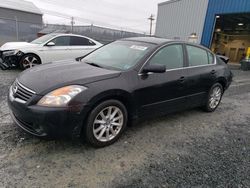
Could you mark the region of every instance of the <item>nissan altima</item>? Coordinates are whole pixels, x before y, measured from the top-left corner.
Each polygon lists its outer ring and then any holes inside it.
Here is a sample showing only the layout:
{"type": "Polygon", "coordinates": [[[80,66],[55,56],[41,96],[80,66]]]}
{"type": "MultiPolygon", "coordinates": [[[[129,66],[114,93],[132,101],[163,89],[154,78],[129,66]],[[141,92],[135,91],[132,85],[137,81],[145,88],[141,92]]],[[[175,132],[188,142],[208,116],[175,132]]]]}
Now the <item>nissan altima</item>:
{"type": "Polygon", "coordinates": [[[9,90],[8,102],[12,117],[16,124],[25,131],[35,136],[47,138],[55,138],[59,136],[79,136],[94,147],[102,147],[112,144],[121,136],[128,124],[136,120],[170,113],[190,108],[201,107],[208,112],[214,112],[219,105],[224,92],[230,86],[232,79],[232,74],[227,65],[208,49],[195,44],[151,37],[131,38],[119,40],[102,47],[91,53],[74,61],[64,61],[40,65],[25,71],[19,75],[9,90]]]}

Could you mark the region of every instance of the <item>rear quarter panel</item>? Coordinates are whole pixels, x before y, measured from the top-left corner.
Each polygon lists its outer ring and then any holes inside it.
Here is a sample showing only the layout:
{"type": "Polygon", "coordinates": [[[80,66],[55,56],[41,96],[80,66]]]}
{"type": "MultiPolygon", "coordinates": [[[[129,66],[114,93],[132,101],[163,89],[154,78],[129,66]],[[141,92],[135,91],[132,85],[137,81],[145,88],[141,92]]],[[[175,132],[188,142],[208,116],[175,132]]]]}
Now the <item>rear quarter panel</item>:
{"type": "Polygon", "coordinates": [[[217,57],[217,75],[216,75],[217,77],[216,81],[222,84],[224,88],[224,90],[228,89],[228,88],[230,85],[232,81],[233,77],[233,75],[228,65],[221,60],[221,59],[217,57]]]}

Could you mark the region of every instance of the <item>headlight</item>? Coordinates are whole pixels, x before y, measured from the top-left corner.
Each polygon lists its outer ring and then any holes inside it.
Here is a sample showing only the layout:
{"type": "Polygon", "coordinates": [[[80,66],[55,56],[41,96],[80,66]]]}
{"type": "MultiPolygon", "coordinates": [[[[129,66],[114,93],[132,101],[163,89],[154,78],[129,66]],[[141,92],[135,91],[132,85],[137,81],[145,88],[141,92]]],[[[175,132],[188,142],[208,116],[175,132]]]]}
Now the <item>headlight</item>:
{"type": "Polygon", "coordinates": [[[78,94],[87,89],[87,88],[83,86],[73,85],[72,86],[68,86],[61,88],[55,90],[49,93],[42,98],[42,99],[36,104],[40,106],[55,107],[64,107],[78,94]]]}
{"type": "Polygon", "coordinates": [[[5,51],[3,52],[3,56],[9,56],[16,55],[20,55],[23,53],[21,51],[17,49],[18,50],[11,50],[5,51]]]}

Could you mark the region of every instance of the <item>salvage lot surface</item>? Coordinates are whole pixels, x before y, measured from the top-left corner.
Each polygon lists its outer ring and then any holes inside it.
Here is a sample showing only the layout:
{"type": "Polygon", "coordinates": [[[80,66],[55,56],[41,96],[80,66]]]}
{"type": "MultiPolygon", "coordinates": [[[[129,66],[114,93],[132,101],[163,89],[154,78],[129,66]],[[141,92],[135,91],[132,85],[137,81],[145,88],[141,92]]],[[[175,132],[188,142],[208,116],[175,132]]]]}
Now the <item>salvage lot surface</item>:
{"type": "Polygon", "coordinates": [[[102,149],[95,149],[79,142],[66,140],[48,141],[41,140],[24,133],[16,127],[10,117],[6,102],[6,97],[10,83],[14,80],[19,71],[0,71],[0,187],[171,187],[175,186],[186,187],[196,186],[223,187],[250,187],[250,79],[250,72],[235,71],[236,79],[231,88],[226,92],[221,105],[215,113],[205,113],[198,109],[181,112],[141,123],[128,129],[119,141],[113,145],[102,149]]]}

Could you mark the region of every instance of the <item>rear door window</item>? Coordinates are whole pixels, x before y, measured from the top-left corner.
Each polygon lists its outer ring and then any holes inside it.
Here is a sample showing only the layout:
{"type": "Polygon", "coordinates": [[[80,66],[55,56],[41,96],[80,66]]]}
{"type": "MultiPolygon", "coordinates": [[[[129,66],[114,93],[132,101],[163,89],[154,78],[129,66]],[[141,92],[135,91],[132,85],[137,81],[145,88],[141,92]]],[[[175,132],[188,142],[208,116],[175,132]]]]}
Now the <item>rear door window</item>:
{"type": "Polygon", "coordinates": [[[92,46],[96,44],[92,41],[86,38],[82,37],[72,36],[71,38],[70,45],[73,46],[92,46]]]}
{"type": "Polygon", "coordinates": [[[209,62],[209,58],[207,50],[205,50],[201,48],[189,45],[187,45],[187,49],[189,64],[190,67],[194,66],[198,66],[211,64],[211,58],[209,62]]]}
{"type": "Polygon", "coordinates": [[[214,64],[214,57],[212,53],[208,52],[207,51],[208,55],[208,58],[209,64],[214,64]]]}

